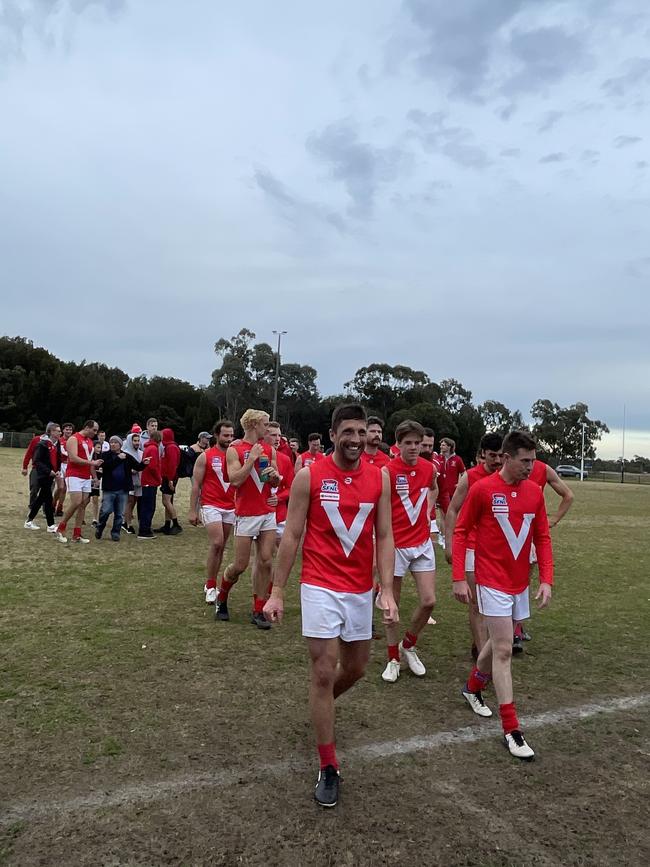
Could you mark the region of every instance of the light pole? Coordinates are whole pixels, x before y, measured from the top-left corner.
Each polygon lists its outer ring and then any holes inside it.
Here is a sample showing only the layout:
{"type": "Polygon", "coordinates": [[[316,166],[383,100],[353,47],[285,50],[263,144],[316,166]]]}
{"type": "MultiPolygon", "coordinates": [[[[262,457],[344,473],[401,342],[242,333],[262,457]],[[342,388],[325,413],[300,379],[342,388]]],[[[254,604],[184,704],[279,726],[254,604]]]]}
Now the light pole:
{"type": "Polygon", "coordinates": [[[288,332],[286,331],[279,331],[273,330],[273,334],[277,334],[277,347],[276,362],[274,386],[273,408],[272,413],[272,418],[277,421],[277,410],[278,388],[280,364],[281,337],[288,332]]]}
{"type": "Polygon", "coordinates": [[[580,476],[581,483],[584,479],[584,462],[585,440],[585,431],[586,423],[582,421],[581,426],[582,430],[581,441],[581,453],[580,476]]]}

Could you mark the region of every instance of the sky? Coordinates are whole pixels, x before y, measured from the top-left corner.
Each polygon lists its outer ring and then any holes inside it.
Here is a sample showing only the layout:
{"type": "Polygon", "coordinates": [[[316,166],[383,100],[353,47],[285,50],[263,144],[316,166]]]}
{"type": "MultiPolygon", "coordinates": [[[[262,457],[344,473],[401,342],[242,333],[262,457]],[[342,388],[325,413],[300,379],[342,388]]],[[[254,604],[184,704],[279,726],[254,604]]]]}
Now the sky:
{"type": "MultiPolygon", "coordinates": [[[[0,0],[0,290],[4,299],[0,332],[29,338],[67,360],[100,360],[135,374],[178,376],[201,385],[218,364],[213,343],[246,327],[274,345],[274,330],[283,330],[282,358],[316,367],[321,394],[339,393],[358,368],[377,361],[425,370],[434,382],[453,376],[473,392],[475,402],[494,398],[527,415],[535,399],[588,403],[591,416],[620,429],[625,405],[629,444],[650,432],[650,97],[650,7],[642,0],[461,0],[333,0],[319,4],[295,0],[218,3],[202,0],[0,0]]],[[[612,456],[621,454],[617,436],[610,437],[612,456]]]]}

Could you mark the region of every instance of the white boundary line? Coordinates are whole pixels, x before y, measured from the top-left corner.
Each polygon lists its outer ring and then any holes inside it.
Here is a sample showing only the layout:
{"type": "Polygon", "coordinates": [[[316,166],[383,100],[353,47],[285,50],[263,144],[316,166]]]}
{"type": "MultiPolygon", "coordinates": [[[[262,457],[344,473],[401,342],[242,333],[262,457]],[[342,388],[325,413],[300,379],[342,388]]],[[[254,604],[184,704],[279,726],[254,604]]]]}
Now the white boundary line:
{"type": "MultiPolygon", "coordinates": [[[[49,818],[62,814],[124,806],[155,801],[166,797],[204,788],[214,788],[251,782],[261,774],[279,775],[290,772],[307,771],[309,767],[305,762],[280,761],[257,766],[250,770],[236,768],[210,773],[124,786],[112,792],[103,791],[58,801],[49,798],[45,801],[26,801],[17,803],[0,813],[0,829],[18,821],[49,818]]],[[[475,727],[465,727],[452,731],[437,732],[431,735],[369,744],[351,748],[341,753],[342,760],[367,760],[434,750],[442,746],[475,742],[496,737],[501,730],[495,720],[475,727]]],[[[650,704],[650,692],[634,696],[614,698],[603,702],[559,709],[522,719],[522,728],[526,731],[584,720],[603,714],[637,709],[650,704]]]]}

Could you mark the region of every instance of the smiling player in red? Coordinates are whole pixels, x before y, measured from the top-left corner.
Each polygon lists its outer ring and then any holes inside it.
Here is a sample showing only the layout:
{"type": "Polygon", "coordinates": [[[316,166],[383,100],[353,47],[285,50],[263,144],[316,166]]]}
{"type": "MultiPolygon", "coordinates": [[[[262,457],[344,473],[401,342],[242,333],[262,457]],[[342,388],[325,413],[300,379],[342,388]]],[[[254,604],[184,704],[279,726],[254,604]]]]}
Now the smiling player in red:
{"type": "Polygon", "coordinates": [[[284,591],[304,531],[301,588],[302,631],[307,640],[311,663],[310,708],[320,761],[320,771],[314,797],[323,807],[334,807],[338,800],[339,776],[334,737],[335,699],[350,688],[363,676],[369,659],[372,617],[373,557],[373,531],[376,537],[377,559],[381,580],[385,624],[397,622],[398,614],[392,591],[394,559],[388,479],[375,467],[360,462],[366,435],[366,414],[358,403],[336,407],[332,417],[330,438],[334,446],[333,454],[298,473],[292,487],[286,527],[279,549],[271,597],[263,610],[273,620],[281,620],[284,610],[284,591]]]}
{"type": "Polygon", "coordinates": [[[534,759],[534,753],[520,731],[513,696],[511,668],[513,632],[513,621],[529,618],[529,559],[531,542],[536,544],[541,582],[536,596],[542,609],[551,601],[553,577],[553,557],[544,497],[540,487],[528,479],[535,459],[536,443],[526,432],[513,431],[503,441],[503,469],[472,485],[456,525],[453,541],[453,569],[454,595],[466,605],[472,596],[464,573],[468,536],[476,527],[475,570],[478,607],[486,622],[488,636],[462,693],[478,716],[488,717],[492,713],[483,701],[482,690],[493,678],[498,701],[505,745],[513,756],[525,760],[534,759]]]}
{"type": "Polygon", "coordinates": [[[409,570],[415,581],[420,604],[414,610],[408,630],[399,645],[396,623],[386,625],[388,652],[388,663],[382,675],[384,682],[395,682],[399,676],[401,664],[407,665],[414,675],[422,676],[427,672],[415,649],[418,636],[426,624],[435,604],[435,555],[431,539],[428,502],[430,497],[434,503],[437,492],[435,465],[419,456],[424,429],[418,422],[406,420],[396,427],[395,436],[400,448],[400,456],[393,459],[382,471],[390,481],[392,522],[395,550],[395,559],[393,589],[396,605],[400,602],[402,579],[409,570]]]}

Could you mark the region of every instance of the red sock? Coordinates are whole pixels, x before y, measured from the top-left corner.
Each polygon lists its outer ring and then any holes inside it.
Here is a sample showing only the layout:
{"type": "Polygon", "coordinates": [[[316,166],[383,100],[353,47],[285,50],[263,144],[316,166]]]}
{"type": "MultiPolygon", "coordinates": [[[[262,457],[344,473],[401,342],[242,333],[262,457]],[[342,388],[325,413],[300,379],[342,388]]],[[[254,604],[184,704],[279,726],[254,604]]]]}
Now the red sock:
{"type": "Polygon", "coordinates": [[[406,632],[402,644],[403,648],[409,649],[415,646],[417,642],[417,635],[410,632],[406,632]]]}
{"type": "Polygon", "coordinates": [[[515,625],[514,632],[514,636],[518,638],[523,638],[523,631],[522,627],[520,623],[516,623],[515,625]]]}
{"type": "Polygon", "coordinates": [[[480,672],[478,668],[474,667],[467,681],[467,690],[470,692],[478,692],[483,690],[489,683],[492,675],[480,672]]]}
{"type": "Polygon", "coordinates": [[[216,589],[217,585],[216,580],[216,578],[209,578],[205,583],[205,588],[208,589],[216,589]]]}
{"type": "Polygon", "coordinates": [[[73,538],[80,538],[81,536],[81,528],[76,526],[73,530],[73,538]]]}
{"type": "Polygon", "coordinates": [[[218,602],[226,602],[230,591],[235,583],[230,581],[223,576],[221,585],[218,596],[218,602]]]}
{"type": "Polygon", "coordinates": [[[514,702],[498,705],[504,734],[507,734],[519,729],[519,725],[514,702]]]}
{"type": "Polygon", "coordinates": [[[262,597],[254,595],[253,600],[254,598],[254,613],[262,613],[266,600],[262,597]]]}
{"type": "Polygon", "coordinates": [[[269,583],[267,591],[267,598],[271,596],[273,586],[273,582],[272,579],[269,583]]]}
{"type": "Polygon", "coordinates": [[[317,745],[320,762],[320,768],[323,769],[329,765],[331,765],[338,770],[339,767],[336,755],[335,742],[323,745],[321,744],[317,745]]]}
{"type": "Polygon", "coordinates": [[[391,645],[388,645],[388,657],[389,661],[392,660],[400,661],[399,649],[399,645],[395,644],[391,645]]]}
{"type": "Polygon", "coordinates": [[[63,534],[65,532],[66,528],[66,523],[63,521],[61,521],[58,526],[58,531],[63,534]]]}

